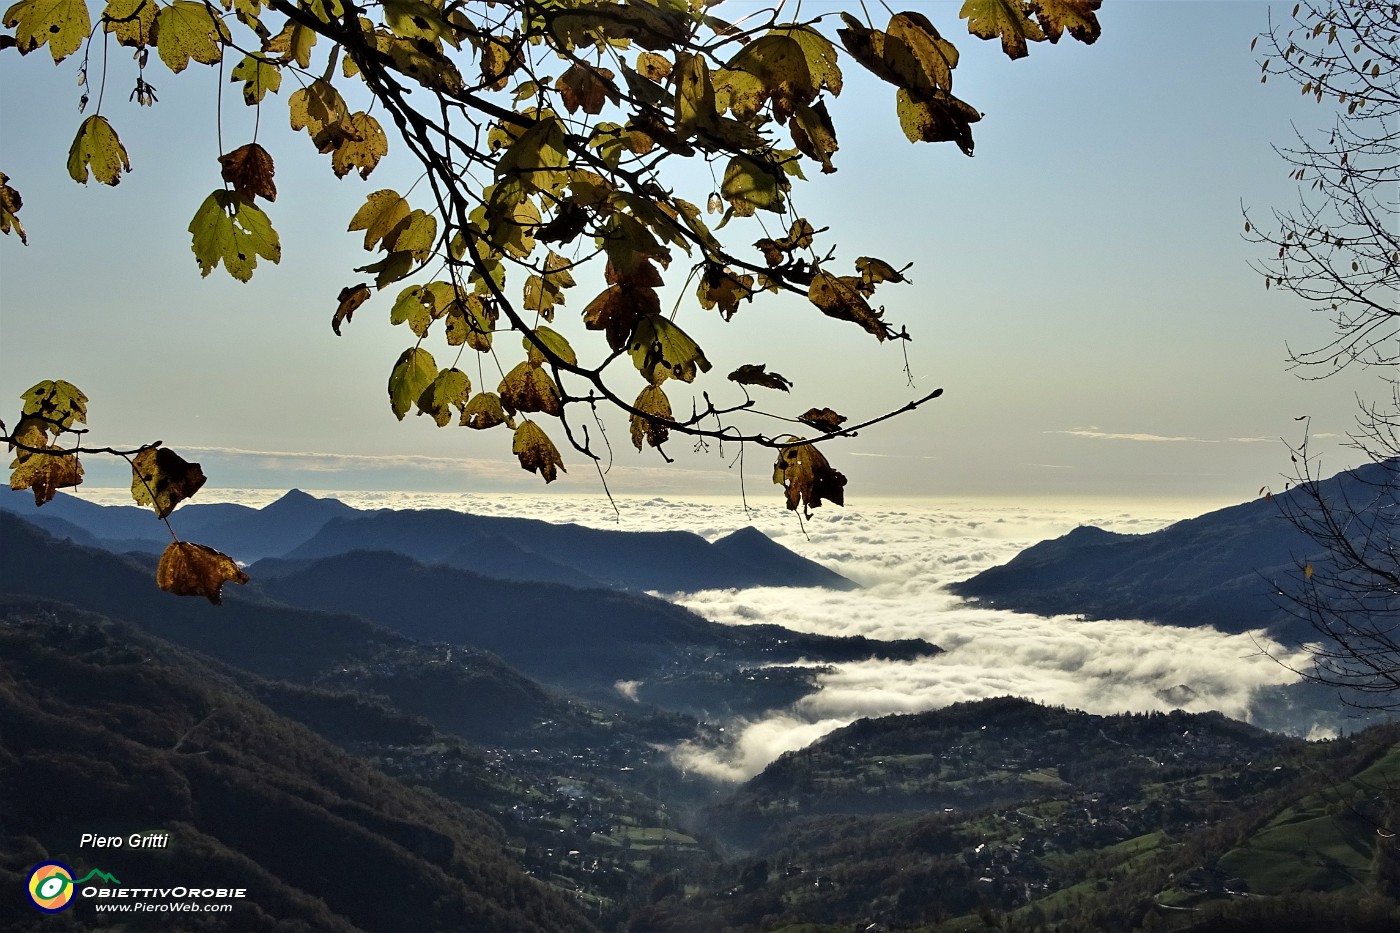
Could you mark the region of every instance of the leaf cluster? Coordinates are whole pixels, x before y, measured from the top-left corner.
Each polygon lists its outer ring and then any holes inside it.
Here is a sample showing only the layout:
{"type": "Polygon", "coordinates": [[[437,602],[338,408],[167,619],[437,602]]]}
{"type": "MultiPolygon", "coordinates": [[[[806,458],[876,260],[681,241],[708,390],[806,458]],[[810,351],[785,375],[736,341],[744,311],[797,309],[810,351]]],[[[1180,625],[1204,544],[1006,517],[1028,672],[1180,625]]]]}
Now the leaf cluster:
{"type": "Polygon", "coordinates": [[[132,469],[131,495],[136,504],[151,507],[158,519],[165,522],[173,540],[161,557],[157,573],[158,586],[177,595],[201,595],[218,605],[223,582],[246,583],[249,578],[230,557],[203,545],[180,541],[167,519],[179,504],[197,493],[206,481],[200,464],[189,462],[158,442],[131,451],[83,445],[88,414],[86,394],[65,380],[44,380],[23,393],[21,414],[12,430],[0,419],[0,438],[14,455],[11,465],[10,487],[14,490],[30,489],[39,508],[53,500],[60,489],[77,487],[84,481],[80,455],[107,454],[126,458],[132,469]]]}
{"type": "MultiPolygon", "coordinates": [[[[134,50],[136,104],[155,104],[150,53],[177,76],[198,66],[224,67],[246,106],[259,112],[285,94],[286,118],[338,176],[370,177],[393,148],[419,163],[422,181],[409,191],[375,190],[348,220],[347,231],[362,232],[370,261],[355,270],[373,279],[340,290],[330,324],[337,335],[377,293],[398,285],[388,316],[414,334],[390,372],[390,407],[400,420],[414,407],[438,424],[484,429],[508,425],[521,466],[551,481],[564,462],[544,426],[551,418],[575,452],[601,459],[570,409],[612,406],[630,417],[633,443],[658,448],[674,433],[791,451],[781,434],[747,426],[753,399],[725,407],[703,392],[683,406],[666,395],[695,383],[713,366],[689,331],[707,310],[733,320],[744,305],[791,294],[825,317],[855,325],[879,341],[910,338],[874,301],[877,288],[907,281],[891,262],[864,255],[844,274],[823,228],[798,207],[809,168],[837,172],[838,137],[833,108],[853,65],[896,87],[894,113],[910,142],[952,142],[970,156],[979,110],[952,94],[958,50],[921,11],[894,13],[882,28],[848,13],[788,21],[782,4],[728,23],[717,4],[698,0],[520,0],[466,5],[435,0],[384,0],[359,6],[332,0],[108,0],[94,23],[83,0],[19,0],[3,16],[21,55],[46,47],[56,63],[84,48],[84,78],[92,44],[114,43],[134,50]],[[590,281],[580,272],[603,266],[605,284],[572,323],[559,317],[568,292],[590,281]],[[677,278],[696,282],[695,304],[663,314],[658,289],[677,278]],[[675,189],[675,166],[707,164],[714,186],[685,195],[675,189]],[[508,359],[495,335],[506,329],[522,337],[524,361],[508,359]],[[624,387],[626,355],[642,381],[640,395],[624,387]],[[486,391],[488,367],[502,375],[494,392],[486,391]],[[466,349],[479,354],[476,368],[461,362],[466,349]]],[[[189,222],[190,246],[203,276],[217,267],[246,282],[262,260],[280,262],[281,241],[264,204],[277,200],[274,155],[257,142],[254,138],[220,156],[219,182],[189,222]]],[[[1025,55],[1028,41],[1097,40],[1099,0],[967,0],[960,13],[973,37],[999,40],[1009,58],[1025,55]]],[[[97,111],[80,125],[67,163],[74,179],[117,185],[132,163],[98,96],[97,111]]],[[[791,381],[744,363],[735,383],[791,392],[791,381]]],[[[0,231],[18,231],[19,196],[0,175],[0,231]]],[[[784,480],[790,505],[840,499],[829,491],[809,497],[784,480]]]]}

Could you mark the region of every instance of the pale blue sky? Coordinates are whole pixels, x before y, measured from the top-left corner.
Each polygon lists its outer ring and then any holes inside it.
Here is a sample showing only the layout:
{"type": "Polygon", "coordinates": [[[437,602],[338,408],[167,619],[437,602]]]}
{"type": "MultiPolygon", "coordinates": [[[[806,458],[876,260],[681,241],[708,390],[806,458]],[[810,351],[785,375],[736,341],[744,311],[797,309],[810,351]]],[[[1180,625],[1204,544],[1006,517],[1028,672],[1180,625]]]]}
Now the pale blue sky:
{"type": "MultiPolygon", "coordinates": [[[[1247,264],[1256,249],[1242,240],[1241,202],[1259,212],[1297,197],[1270,145],[1329,119],[1329,112],[1283,84],[1262,84],[1249,41],[1268,21],[1264,2],[1107,2],[1103,37],[1095,46],[1042,44],[1017,63],[965,33],[954,3],[914,3],[963,50],[957,92],[987,114],[975,128],[977,157],[903,140],[889,87],[855,79],[832,108],[841,145],[837,174],[807,186],[798,207],[836,231],[843,263],[862,253],[913,265],[913,285],[881,290],[890,317],[909,326],[916,390],[905,385],[899,347],[877,344],[851,325],[824,319],[801,301],[744,307],[729,326],[690,306],[678,317],[716,363],[706,388],[724,394],[723,374],[742,362],[763,362],[797,382],[792,397],[764,397],[765,407],[788,414],[824,404],[861,419],[942,385],[944,398],[826,452],[851,479],[849,495],[1192,496],[1225,504],[1246,499],[1289,468],[1281,438],[1297,438],[1296,414],[1313,414],[1314,431],[1339,434],[1349,428],[1355,391],[1374,391],[1355,377],[1306,384],[1285,371],[1285,340],[1307,347],[1325,341],[1326,323],[1285,296],[1266,292],[1247,264]]],[[[152,60],[157,107],[127,104],[129,53],[113,47],[104,113],[123,136],[135,168],[117,189],[73,184],[64,165],[77,123],[76,57],[55,68],[46,55],[0,54],[0,167],[22,193],[30,246],[0,238],[0,410],[12,422],[20,392],[42,378],[67,378],[90,394],[93,441],[130,445],[157,438],[203,462],[213,485],[478,491],[543,486],[513,462],[509,433],[438,429],[421,417],[395,422],[383,386],[406,337],[387,323],[394,287],[363,308],[339,340],[328,329],[338,289],[361,279],[360,235],[340,232],[368,191],[407,186],[411,165],[386,163],[368,180],[337,181],[304,137],[290,134],[281,105],[266,109],[260,139],[278,161],[279,200],[268,210],[283,239],[283,264],[261,265],[250,286],[217,272],[202,281],[189,249],[188,218],[219,181],[213,111],[216,71],[196,65],[177,77],[152,60]]],[[[688,443],[673,442],[674,467],[633,452],[623,423],[613,425],[615,492],[738,493],[738,478],[718,456],[690,457],[688,443]]],[[[251,138],[251,113],[227,84],[223,130],[226,150],[251,138]]],[[[568,449],[566,492],[597,492],[596,474],[568,449]]],[[[749,451],[748,494],[771,495],[769,456],[749,451]]],[[[566,333],[592,295],[579,287],[559,315],[566,333]]],[[[710,182],[701,176],[673,180],[685,196],[703,204],[710,182]]],[[[90,482],[115,486],[125,479],[90,459],[90,482]]],[[[1328,453],[1326,466],[1340,469],[1353,461],[1344,450],[1328,453]]]]}

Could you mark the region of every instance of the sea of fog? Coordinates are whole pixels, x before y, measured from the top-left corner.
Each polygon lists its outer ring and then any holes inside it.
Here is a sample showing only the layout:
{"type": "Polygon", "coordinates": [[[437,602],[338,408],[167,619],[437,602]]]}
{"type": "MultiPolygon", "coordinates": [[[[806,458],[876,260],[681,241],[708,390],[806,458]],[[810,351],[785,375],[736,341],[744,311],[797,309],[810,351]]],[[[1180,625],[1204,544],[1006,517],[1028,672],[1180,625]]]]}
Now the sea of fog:
{"type": "MultiPolygon", "coordinates": [[[[1207,504],[1175,501],[868,500],[845,508],[825,506],[804,522],[771,497],[747,507],[736,499],[624,498],[573,496],[312,491],[360,508],[448,508],[490,515],[521,516],[628,530],[686,529],[712,539],[752,524],[781,544],[858,582],[862,589],[846,592],[793,588],[757,588],[660,595],[715,621],[735,625],[768,622],[807,632],[892,638],[921,637],[945,649],[943,655],[912,662],[872,661],[839,665],[819,676],[820,689],[791,708],[753,721],[725,723],[729,744],[722,748],[683,745],[673,752],[681,765],[722,779],[743,780],[783,753],[861,717],[931,710],[964,700],[1013,695],[1101,714],[1158,710],[1219,711],[1234,718],[1251,719],[1259,690],[1295,681],[1304,658],[1257,634],[1231,635],[1208,628],[1179,628],[1132,620],[1090,621],[970,607],[944,590],[945,585],[1006,561],[1033,544],[1087,523],[1123,533],[1145,533],[1211,509],[1207,504]]],[[[205,490],[199,500],[265,505],[281,493],[267,490],[205,490]]],[[[85,497],[115,504],[128,493],[96,490],[85,497]]]]}

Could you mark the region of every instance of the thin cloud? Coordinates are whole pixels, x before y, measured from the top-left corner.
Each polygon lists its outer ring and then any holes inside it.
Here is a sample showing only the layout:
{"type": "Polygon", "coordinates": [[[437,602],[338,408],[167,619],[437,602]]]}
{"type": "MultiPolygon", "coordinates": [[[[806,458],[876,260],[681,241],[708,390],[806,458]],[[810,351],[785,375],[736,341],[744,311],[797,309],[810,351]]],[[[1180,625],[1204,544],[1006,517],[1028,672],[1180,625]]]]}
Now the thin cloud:
{"type": "Polygon", "coordinates": [[[1149,433],[1126,433],[1106,432],[1093,429],[1073,429],[1044,432],[1051,434],[1059,434],[1082,438],[1098,440],[1117,440],[1152,443],[1194,443],[1211,444],[1234,443],[1279,443],[1278,438],[1261,436],[1255,437],[1203,438],[1199,437],[1162,435],[1149,433]]]}

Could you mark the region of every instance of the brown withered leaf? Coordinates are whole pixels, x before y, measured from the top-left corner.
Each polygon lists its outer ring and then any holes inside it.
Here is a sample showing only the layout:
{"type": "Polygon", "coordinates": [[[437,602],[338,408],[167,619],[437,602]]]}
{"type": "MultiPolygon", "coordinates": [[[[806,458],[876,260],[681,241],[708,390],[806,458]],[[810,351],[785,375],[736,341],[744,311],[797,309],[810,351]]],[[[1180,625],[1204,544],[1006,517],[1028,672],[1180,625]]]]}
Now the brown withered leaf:
{"type": "Polygon", "coordinates": [[[862,293],[863,282],[861,278],[850,276],[836,277],[824,271],[819,271],[814,275],[808,291],[808,298],[827,316],[856,323],[881,341],[887,338],[886,326],[881,319],[881,313],[871,307],[862,293]]]}
{"type": "Polygon", "coordinates": [[[778,373],[766,371],[766,364],[744,364],[729,374],[727,378],[732,381],[745,385],[755,385],[788,392],[793,383],[778,373]]]}
{"type": "Polygon", "coordinates": [[[638,321],[647,315],[660,313],[660,299],[654,288],[619,284],[613,284],[603,291],[585,308],[583,315],[586,327],[591,330],[604,330],[610,347],[615,350],[620,349],[626,345],[638,321]]]}
{"type": "Polygon", "coordinates": [[[830,433],[840,430],[840,426],[847,420],[846,416],[840,414],[828,407],[820,409],[812,408],[798,416],[798,420],[825,433],[830,433]]]}
{"type": "Polygon", "coordinates": [[[336,336],[341,336],[341,322],[350,322],[355,310],[371,297],[371,292],[367,283],[360,283],[353,286],[347,286],[342,289],[338,296],[339,305],[333,317],[331,326],[336,336]]]}
{"type": "Polygon", "coordinates": [[[500,401],[505,410],[513,414],[517,412],[540,412],[558,417],[562,410],[561,397],[553,379],[539,365],[528,362],[521,362],[502,379],[498,389],[500,401]]]}
{"type": "Polygon", "coordinates": [[[260,195],[270,202],[276,200],[276,187],[274,181],[275,166],[272,157],[262,146],[256,143],[249,143],[219,157],[223,180],[232,185],[237,192],[250,200],[260,195]]]}
{"type": "Polygon", "coordinates": [[[599,114],[607,101],[618,102],[618,93],[613,81],[615,73],[605,68],[596,68],[583,62],[577,62],[563,73],[555,84],[568,111],[573,113],[580,109],[591,115],[599,114]]]}
{"type": "Polygon", "coordinates": [[[157,570],[157,583],[160,588],[177,595],[203,596],[216,605],[221,604],[221,588],[224,583],[246,584],[249,579],[232,558],[207,546],[190,542],[176,541],[167,546],[160,559],[157,570]]]}
{"type": "Polygon", "coordinates": [[[722,317],[729,321],[737,311],[740,300],[752,300],[755,279],[752,275],[735,273],[732,269],[712,263],[707,263],[697,288],[697,297],[702,308],[709,309],[718,308],[722,317]]]}
{"type": "Polygon", "coordinates": [[[831,467],[819,450],[811,444],[803,443],[781,449],[776,460],[773,482],[785,488],[787,508],[796,511],[800,502],[809,512],[827,500],[839,505],[844,505],[844,490],[847,480],[845,476],[831,467]]]}
{"type": "Polygon", "coordinates": [[[0,233],[8,234],[12,231],[17,234],[22,244],[27,245],[27,236],[17,214],[22,207],[22,198],[19,192],[8,184],[8,177],[0,171],[0,233]]]}
{"type": "Polygon", "coordinates": [[[199,463],[188,462],[167,447],[152,447],[139,452],[132,460],[133,476],[131,486],[131,494],[138,505],[151,505],[159,518],[165,519],[180,502],[194,495],[204,484],[206,480],[199,463]]]}

